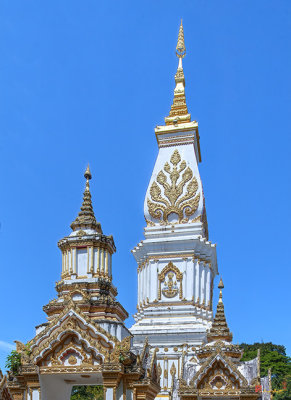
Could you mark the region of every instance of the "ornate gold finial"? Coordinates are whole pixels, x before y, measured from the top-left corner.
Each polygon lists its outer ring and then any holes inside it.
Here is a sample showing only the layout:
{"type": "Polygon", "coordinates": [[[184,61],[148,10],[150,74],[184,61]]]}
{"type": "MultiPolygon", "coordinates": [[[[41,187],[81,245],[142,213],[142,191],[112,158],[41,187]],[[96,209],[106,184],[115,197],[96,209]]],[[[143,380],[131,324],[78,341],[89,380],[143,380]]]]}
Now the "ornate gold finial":
{"type": "Polygon", "coordinates": [[[91,197],[89,181],[92,177],[89,166],[89,163],[84,174],[86,181],[86,185],[85,190],[83,196],[83,201],[80,212],[74,221],[72,222],[71,227],[73,231],[84,229],[92,229],[98,232],[102,233],[101,224],[97,222],[94,214],[92,202],[91,197]]]}
{"type": "Polygon", "coordinates": [[[176,54],[178,58],[184,58],[186,54],[186,50],[184,40],[184,36],[182,20],[181,18],[181,22],[179,30],[177,46],[176,47],[176,54]]]}
{"type": "Polygon", "coordinates": [[[175,125],[188,122],[191,122],[191,116],[188,112],[185,95],[185,81],[182,63],[182,59],[186,54],[186,50],[184,42],[184,38],[183,25],[181,20],[181,23],[178,36],[178,40],[176,50],[176,54],[179,60],[178,68],[175,77],[176,86],[174,90],[174,97],[169,116],[165,118],[166,125],[175,125]]]}
{"type": "Polygon", "coordinates": [[[223,285],[222,277],[219,282],[218,287],[219,289],[223,289],[224,287],[224,283],[223,285]]]}
{"type": "Polygon", "coordinates": [[[92,177],[89,166],[89,162],[88,165],[84,174],[85,179],[90,180],[92,179],[92,177]]]}
{"type": "Polygon", "coordinates": [[[220,290],[219,298],[219,302],[222,303],[222,290],[224,287],[224,283],[223,285],[222,277],[219,282],[218,287],[220,290]]]}

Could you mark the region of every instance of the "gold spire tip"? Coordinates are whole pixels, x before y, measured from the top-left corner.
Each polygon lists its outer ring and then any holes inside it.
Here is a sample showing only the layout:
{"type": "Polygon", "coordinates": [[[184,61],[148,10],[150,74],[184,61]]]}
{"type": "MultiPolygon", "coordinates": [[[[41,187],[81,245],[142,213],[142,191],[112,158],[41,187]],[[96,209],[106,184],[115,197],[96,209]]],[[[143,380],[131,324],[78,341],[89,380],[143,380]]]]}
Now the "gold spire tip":
{"type": "Polygon", "coordinates": [[[223,289],[224,288],[224,284],[223,283],[222,278],[221,278],[219,283],[218,286],[219,289],[223,289]]]}
{"type": "Polygon", "coordinates": [[[84,174],[85,179],[90,180],[92,177],[89,166],[89,163],[87,167],[87,168],[84,174]]]}
{"type": "Polygon", "coordinates": [[[183,26],[182,20],[181,18],[181,22],[179,30],[177,46],[176,47],[176,54],[178,58],[184,58],[186,54],[186,50],[184,41],[184,37],[183,26]]]}

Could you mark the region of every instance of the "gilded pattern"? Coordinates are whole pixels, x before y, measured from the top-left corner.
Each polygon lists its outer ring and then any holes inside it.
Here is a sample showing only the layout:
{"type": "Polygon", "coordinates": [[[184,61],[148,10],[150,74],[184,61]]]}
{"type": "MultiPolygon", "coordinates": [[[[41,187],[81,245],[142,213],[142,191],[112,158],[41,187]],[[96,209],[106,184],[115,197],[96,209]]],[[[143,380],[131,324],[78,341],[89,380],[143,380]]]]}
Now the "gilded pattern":
{"type": "Polygon", "coordinates": [[[158,276],[159,284],[158,299],[161,300],[161,294],[163,293],[166,297],[170,298],[175,297],[179,292],[179,297],[181,300],[183,296],[182,281],[183,275],[177,267],[171,262],[169,262],[164,268],[158,276]],[[179,284],[179,288],[178,289],[177,282],[173,280],[174,275],[179,284]],[[164,287],[162,290],[161,284],[162,286],[162,282],[166,282],[164,283],[164,287]],[[168,279],[168,281],[165,280],[168,279]]]}
{"type": "Polygon", "coordinates": [[[179,223],[188,222],[190,216],[194,214],[198,207],[200,196],[199,192],[196,196],[198,188],[198,183],[196,177],[193,176],[193,172],[190,167],[187,167],[185,160],[181,160],[180,152],[176,149],[169,160],[172,165],[172,168],[168,162],[166,162],[163,169],[158,173],[156,181],[153,182],[150,188],[150,195],[151,199],[147,199],[148,210],[151,216],[155,219],[161,220],[165,223],[169,223],[168,219],[171,213],[178,215],[179,223]]]}

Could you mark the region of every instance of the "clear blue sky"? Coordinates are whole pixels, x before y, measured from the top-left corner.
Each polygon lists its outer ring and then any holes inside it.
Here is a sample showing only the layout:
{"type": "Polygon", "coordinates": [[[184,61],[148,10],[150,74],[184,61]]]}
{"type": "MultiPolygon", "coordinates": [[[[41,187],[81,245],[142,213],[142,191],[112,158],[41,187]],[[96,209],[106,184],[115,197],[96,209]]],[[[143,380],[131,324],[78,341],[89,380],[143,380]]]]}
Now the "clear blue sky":
{"type": "MultiPolygon", "coordinates": [[[[187,103],[193,119],[199,120],[202,157],[201,172],[206,200],[210,237],[217,245],[219,269],[225,283],[224,298],[227,318],[236,342],[272,341],[286,346],[291,354],[290,321],[290,71],[290,0],[225,0],[69,1],[24,1],[2,0],[0,6],[0,188],[0,265],[1,271],[0,294],[0,364],[3,368],[9,346],[16,339],[24,342],[34,337],[34,326],[46,320],[41,307],[55,296],[54,283],[60,278],[61,258],[56,242],[71,231],[69,226],[79,210],[84,186],[83,172],[89,160],[93,176],[91,187],[96,217],[101,223],[105,234],[113,234],[118,249],[113,262],[114,283],[119,289],[119,300],[131,315],[135,312],[137,291],[136,263],[130,251],[143,237],[143,200],[157,153],[154,129],[168,113],[172,100],[177,59],[175,49],[180,19],[183,18],[187,55],[184,61],[187,103]]],[[[131,316],[126,324],[130,327],[133,321],[131,316]]]]}

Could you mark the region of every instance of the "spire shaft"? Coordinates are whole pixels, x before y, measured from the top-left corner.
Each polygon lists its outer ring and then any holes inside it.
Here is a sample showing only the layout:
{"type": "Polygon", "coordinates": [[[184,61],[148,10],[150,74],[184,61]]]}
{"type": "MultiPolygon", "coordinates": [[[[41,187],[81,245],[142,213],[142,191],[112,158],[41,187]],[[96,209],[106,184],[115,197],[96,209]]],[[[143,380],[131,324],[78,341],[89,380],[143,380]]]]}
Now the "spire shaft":
{"type": "Polygon", "coordinates": [[[181,23],[178,36],[178,40],[176,48],[176,54],[179,59],[178,67],[176,72],[175,77],[176,86],[174,90],[174,97],[169,116],[165,118],[166,125],[174,125],[191,121],[191,116],[188,112],[186,103],[185,90],[185,80],[182,63],[182,58],[184,58],[186,54],[186,49],[184,39],[183,25],[181,20],[181,23]]]}

